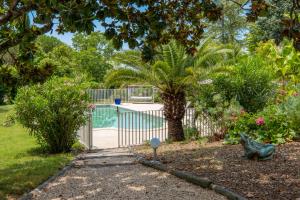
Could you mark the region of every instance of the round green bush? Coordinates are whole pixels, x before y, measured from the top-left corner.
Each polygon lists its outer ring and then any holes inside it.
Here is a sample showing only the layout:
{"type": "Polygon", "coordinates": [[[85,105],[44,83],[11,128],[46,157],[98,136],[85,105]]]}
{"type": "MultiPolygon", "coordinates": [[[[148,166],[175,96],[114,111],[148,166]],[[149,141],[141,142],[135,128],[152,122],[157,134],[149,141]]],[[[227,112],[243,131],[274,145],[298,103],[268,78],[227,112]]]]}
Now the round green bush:
{"type": "Polygon", "coordinates": [[[29,129],[30,133],[35,137],[40,145],[48,150],[52,153],[69,152],[76,141],[77,135],[77,131],[81,126],[85,124],[87,118],[85,114],[88,110],[88,97],[85,85],[78,80],[74,80],[63,78],[53,78],[42,84],[35,85],[19,89],[16,99],[15,105],[17,118],[22,125],[29,129]]]}

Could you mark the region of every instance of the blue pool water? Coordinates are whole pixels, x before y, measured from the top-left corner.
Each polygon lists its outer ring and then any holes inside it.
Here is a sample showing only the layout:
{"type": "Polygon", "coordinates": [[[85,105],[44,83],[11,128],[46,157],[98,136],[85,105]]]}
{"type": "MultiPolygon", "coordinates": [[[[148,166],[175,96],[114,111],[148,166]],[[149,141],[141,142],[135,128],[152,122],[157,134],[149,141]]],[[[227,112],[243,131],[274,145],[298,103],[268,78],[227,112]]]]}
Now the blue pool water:
{"type": "Polygon", "coordinates": [[[138,112],[111,105],[98,105],[93,113],[93,128],[118,128],[118,124],[120,128],[140,129],[159,128],[164,127],[164,117],[162,116],[162,112],[156,111],[138,112]],[[119,114],[119,120],[117,119],[119,114]]]}

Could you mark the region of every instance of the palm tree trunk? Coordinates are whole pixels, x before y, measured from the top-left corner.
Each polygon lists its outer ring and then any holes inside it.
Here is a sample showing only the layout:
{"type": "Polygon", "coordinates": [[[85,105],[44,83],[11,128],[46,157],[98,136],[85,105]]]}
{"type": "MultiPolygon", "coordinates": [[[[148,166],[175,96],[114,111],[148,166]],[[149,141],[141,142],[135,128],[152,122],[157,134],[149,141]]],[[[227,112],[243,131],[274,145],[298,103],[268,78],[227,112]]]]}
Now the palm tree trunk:
{"type": "Polygon", "coordinates": [[[167,120],[168,124],[168,135],[170,140],[173,141],[180,141],[184,140],[184,134],[182,120],[184,116],[185,112],[185,108],[186,102],[185,95],[184,91],[174,92],[176,91],[168,91],[161,94],[162,99],[164,104],[164,114],[167,120]]]}

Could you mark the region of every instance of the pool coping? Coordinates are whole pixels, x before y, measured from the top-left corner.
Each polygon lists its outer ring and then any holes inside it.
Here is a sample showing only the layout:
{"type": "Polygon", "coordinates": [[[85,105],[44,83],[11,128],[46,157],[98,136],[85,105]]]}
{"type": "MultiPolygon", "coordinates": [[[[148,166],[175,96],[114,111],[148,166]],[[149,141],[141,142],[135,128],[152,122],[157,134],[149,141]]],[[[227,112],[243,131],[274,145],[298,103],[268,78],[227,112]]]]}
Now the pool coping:
{"type": "Polygon", "coordinates": [[[96,106],[107,105],[111,106],[118,107],[129,110],[133,111],[137,111],[141,112],[146,111],[152,111],[150,110],[156,111],[154,110],[158,111],[163,109],[163,104],[154,103],[148,104],[140,104],[128,103],[124,103],[119,105],[113,104],[95,104],[96,106]],[[150,105],[150,109],[149,107],[150,105]],[[136,107],[133,107],[134,106],[136,107]],[[155,108],[156,107],[158,108],[155,108]]]}

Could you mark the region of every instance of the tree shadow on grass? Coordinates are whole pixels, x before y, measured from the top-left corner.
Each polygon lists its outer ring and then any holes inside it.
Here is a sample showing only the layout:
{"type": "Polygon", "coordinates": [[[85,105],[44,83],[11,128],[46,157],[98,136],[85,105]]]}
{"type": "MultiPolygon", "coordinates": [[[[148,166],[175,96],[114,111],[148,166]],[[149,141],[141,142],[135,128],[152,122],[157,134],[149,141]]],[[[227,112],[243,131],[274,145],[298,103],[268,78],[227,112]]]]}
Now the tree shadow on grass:
{"type": "Polygon", "coordinates": [[[11,110],[11,107],[9,106],[0,106],[0,113],[6,113],[11,110]]]}
{"type": "Polygon", "coordinates": [[[27,152],[27,156],[22,156],[16,159],[16,163],[12,164],[0,169],[0,199],[5,199],[9,196],[19,196],[26,192],[30,191],[61,169],[70,161],[70,158],[63,154],[51,155],[46,155],[42,154],[40,148],[33,148],[27,152]]]}
{"type": "Polygon", "coordinates": [[[28,155],[35,156],[45,157],[49,156],[54,155],[56,154],[53,154],[49,153],[49,152],[46,148],[38,146],[39,147],[32,148],[30,149],[26,152],[28,155]]]}
{"type": "Polygon", "coordinates": [[[38,157],[45,158],[51,156],[55,156],[55,154],[51,154],[44,149],[44,148],[37,146],[39,147],[34,147],[29,149],[26,151],[16,154],[14,158],[17,159],[22,159],[22,158],[30,156],[31,157],[38,157]]]}

